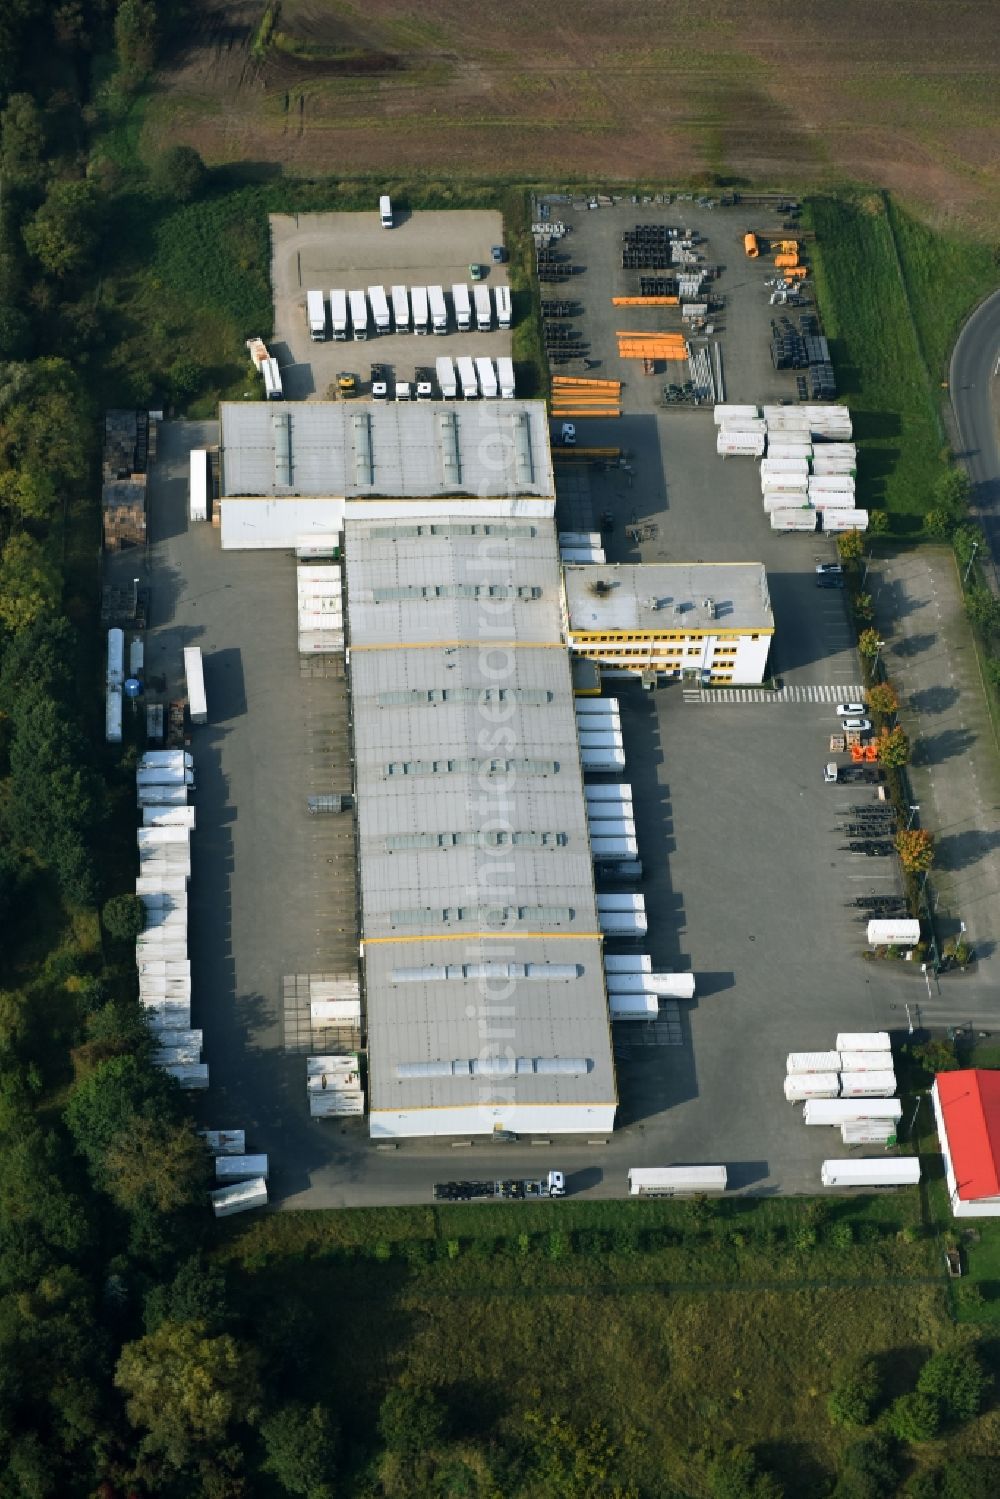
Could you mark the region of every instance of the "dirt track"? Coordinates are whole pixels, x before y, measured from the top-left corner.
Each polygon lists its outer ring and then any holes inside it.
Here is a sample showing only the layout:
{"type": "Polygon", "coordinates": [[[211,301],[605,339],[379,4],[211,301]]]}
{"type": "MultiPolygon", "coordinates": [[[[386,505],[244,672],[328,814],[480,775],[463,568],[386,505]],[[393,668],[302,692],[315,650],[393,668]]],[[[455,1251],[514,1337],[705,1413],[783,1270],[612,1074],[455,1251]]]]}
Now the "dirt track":
{"type": "Polygon", "coordinates": [[[601,0],[579,0],[544,27],[531,0],[513,0],[493,19],[457,0],[431,0],[417,12],[401,0],[369,0],[364,9],[324,0],[283,0],[275,44],[260,62],[250,48],[264,0],[206,0],[200,25],[162,74],[146,137],[161,146],[165,134],[197,144],[209,160],[273,162],[294,172],[350,175],[359,171],[584,180],[597,184],[651,177],[668,183],[715,173],[796,188],[851,178],[885,185],[938,221],[988,225],[1000,207],[1000,9],[964,0],[909,0],[904,12],[890,0],[782,0],[754,9],[751,32],[744,0],[635,0],[610,8],[601,0]]]}

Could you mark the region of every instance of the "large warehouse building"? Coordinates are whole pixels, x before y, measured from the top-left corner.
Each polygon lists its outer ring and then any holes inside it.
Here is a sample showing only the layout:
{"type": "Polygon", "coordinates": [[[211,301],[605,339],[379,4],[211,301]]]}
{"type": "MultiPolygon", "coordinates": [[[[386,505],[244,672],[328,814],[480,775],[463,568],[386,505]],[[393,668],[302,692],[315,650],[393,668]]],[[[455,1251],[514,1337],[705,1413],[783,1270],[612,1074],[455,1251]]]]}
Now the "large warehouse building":
{"type": "Polygon", "coordinates": [[[411,524],[348,520],[345,537],[361,896],[369,1045],[370,1126],[373,1137],[484,1134],[607,1132],[615,1121],[616,1095],[608,1012],[568,655],[561,636],[559,556],[552,520],[470,522],[464,513],[450,520],[411,524]]]}

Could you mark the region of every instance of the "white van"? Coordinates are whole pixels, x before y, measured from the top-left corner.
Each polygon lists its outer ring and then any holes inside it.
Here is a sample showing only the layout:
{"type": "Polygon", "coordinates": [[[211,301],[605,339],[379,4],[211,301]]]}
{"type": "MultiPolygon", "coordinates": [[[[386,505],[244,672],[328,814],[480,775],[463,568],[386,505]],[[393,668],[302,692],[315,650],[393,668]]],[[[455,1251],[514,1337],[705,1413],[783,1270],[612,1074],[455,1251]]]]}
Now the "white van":
{"type": "Polygon", "coordinates": [[[387,195],[381,195],[379,202],[379,210],[381,227],[388,229],[393,228],[393,217],[390,197],[387,195]]]}

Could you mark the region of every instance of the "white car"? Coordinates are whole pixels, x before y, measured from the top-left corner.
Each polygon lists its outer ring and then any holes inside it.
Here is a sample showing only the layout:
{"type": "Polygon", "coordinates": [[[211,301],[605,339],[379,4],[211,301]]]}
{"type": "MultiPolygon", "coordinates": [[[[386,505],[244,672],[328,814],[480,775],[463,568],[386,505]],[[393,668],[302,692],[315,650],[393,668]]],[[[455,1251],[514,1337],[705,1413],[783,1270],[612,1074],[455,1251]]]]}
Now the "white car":
{"type": "Polygon", "coordinates": [[[843,727],[846,732],[850,732],[867,733],[871,731],[871,722],[866,718],[859,717],[855,718],[848,718],[843,720],[843,727]]]}
{"type": "Polygon", "coordinates": [[[858,702],[845,702],[837,705],[836,710],[837,715],[841,717],[847,717],[863,715],[865,711],[865,707],[864,703],[858,702]]]}

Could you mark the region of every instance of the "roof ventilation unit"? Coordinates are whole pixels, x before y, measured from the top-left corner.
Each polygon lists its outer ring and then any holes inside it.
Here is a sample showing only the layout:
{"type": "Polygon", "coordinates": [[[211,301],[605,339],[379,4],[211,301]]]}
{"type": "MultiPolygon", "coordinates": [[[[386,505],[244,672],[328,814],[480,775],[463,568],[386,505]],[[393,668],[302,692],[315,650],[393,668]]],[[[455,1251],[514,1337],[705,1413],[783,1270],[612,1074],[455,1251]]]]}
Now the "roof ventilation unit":
{"type": "Polygon", "coordinates": [[[358,413],[353,416],[356,480],[357,487],[371,487],[374,482],[371,424],[370,415],[358,413]]]}
{"type": "Polygon", "coordinates": [[[457,417],[453,411],[438,415],[438,426],[441,449],[442,470],[444,484],[449,487],[457,487],[461,482],[461,471],[459,455],[457,417]]]}
{"type": "Polygon", "coordinates": [[[279,412],[272,415],[274,448],[275,482],[277,486],[291,487],[290,423],[291,417],[289,412],[279,412]]]}
{"type": "Polygon", "coordinates": [[[527,412],[522,411],[514,416],[513,424],[515,475],[518,488],[526,488],[534,482],[534,478],[529,419],[527,412]]]}

